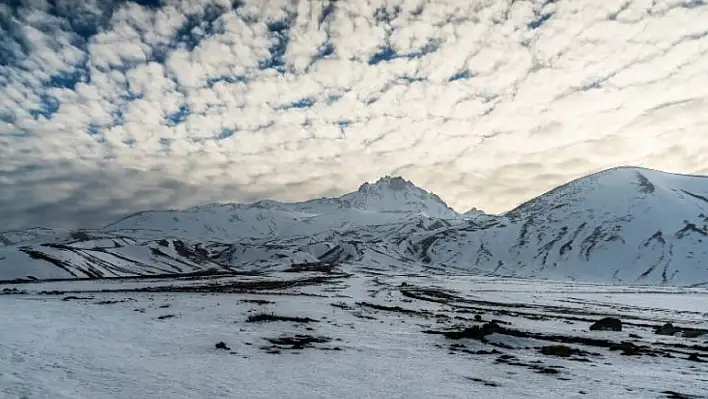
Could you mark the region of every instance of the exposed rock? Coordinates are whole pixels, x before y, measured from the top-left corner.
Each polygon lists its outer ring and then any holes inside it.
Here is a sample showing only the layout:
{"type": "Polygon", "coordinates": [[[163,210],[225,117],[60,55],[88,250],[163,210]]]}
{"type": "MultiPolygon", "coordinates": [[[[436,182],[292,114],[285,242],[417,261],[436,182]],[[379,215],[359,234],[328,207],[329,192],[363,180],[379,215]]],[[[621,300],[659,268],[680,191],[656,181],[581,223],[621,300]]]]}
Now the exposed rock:
{"type": "Polygon", "coordinates": [[[79,300],[88,300],[95,299],[92,297],[87,297],[71,296],[67,296],[61,299],[64,301],[79,300]]]}
{"type": "Polygon", "coordinates": [[[245,322],[249,323],[268,322],[281,321],[299,323],[311,323],[319,321],[308,317],[279,316],[279,315],[263,313],[258,313],[260,314],[250,315],[245,322]]]}
{"type": "Polygon", "coordinates": [[[676,334],[677,330],[673,325],[672,323],[667,323],[662,326],[658,327],[655,331],[655,334],[659,335],[672,336],[676,334]]]}
{"type": "Polygon", "coordinates": [[[460,331],[450,331],[442,333],[448,338],[451,339],[458,339],[469,338],[479,340],[483,340],[486,336],[496,332],[503,330],[497,323],[493,322],[489,322],[482,325],[481,327],[477,325],[470,327],[464,329],[460,331]]]}
{"type": "Polygon", "coordinates": [[[694,352],[695,353],[691,353],[688,357],[687,360],[697,362],[707,362],[707,361],[700,358],[699,354],[694,352]]]}
{"type": "Polygon", "coordinates": [[[230,349],[225,342],[221,341],[215,344],[215,346],[216,349],[226,350],[230,350],[230,349]]]}
{"type": "Polygon", "coordinates": [[[610,317],[606,317],[597,321],[589,327],[591,331],[622,331],[622,324],[621,320],[616,318],[610,317]]]}
{"type": "Polygon", "coordinates": [[[613,345],[609,348],[612,351],[618,351],[616,350],[622,351],[622,355],[630,356],[639,355],[642,348],[630,342],[625,341],[621,343],[613,345]]]}
{"type": "Polygon", "coordinates": [[[467,378],[469,380],[481,383],[486,386],[495,387],[499,386],[499,384],[495,382],[486,380],[480,378],[472,377],[464,377],[467,378]]]}
{"type": "Polygon", "coordinates": [[[74,231],[70,233],[70,238],[81,242],[90,240],[91,238],[86,232],[82,231],[74,231]]]}
{"type": "Polygon", "coordinates": [[[545,346],[540,349],[540,353],[550,356],[569,357],[574,353],[573,348],[563,345],[552,345],[550,346],[545,346]]]}
{"type": "Polygon", "coordinates": [[[700,396],[685,394],[673,391],[664,391],[663,394],[666,395],[666,398],[671,399],[700,399],[700,396]]]}
{"type": "Polygon", "coordinates": [[[266,338],[267,341],[281,349],[303,349],[306,347],[311,347],[313,343],[325,343],[331,341],[331,338],[327,337],[318,337],[300,334],[291,335],[287,335],[276,338],[266,338]]]}
{"type": "Polygon", "coordinates": [[[681,329],[681,335],[685,338],[695,338],[699,337],[708,333],[708,331],[699,329],[681,329]]]}

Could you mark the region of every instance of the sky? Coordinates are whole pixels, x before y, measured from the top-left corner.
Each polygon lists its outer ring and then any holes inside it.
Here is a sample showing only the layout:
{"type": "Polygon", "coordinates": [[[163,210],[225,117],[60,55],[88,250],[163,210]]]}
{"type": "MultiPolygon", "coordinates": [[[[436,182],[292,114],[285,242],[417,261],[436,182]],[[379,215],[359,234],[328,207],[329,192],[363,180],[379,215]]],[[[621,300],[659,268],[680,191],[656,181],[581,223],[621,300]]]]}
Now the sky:
{"type": "Polygon", "coordinates": [[[214,202],[248,202],[266,198],[288,201],[340,195],[385,175],[400,175],[439,195],[461,213],[473,207],[492,213],[501,212],[572,179],[617,165],[635,165],[679,173],[708,174],[708,2],[701,0],[640,1],[572,0],[517,1],[431,0],[207,0],[131,1],[87,0],[7,0],[0,4],[0,231],[35,226],[98,227],[132,211],[182,207],[214,202]]]}

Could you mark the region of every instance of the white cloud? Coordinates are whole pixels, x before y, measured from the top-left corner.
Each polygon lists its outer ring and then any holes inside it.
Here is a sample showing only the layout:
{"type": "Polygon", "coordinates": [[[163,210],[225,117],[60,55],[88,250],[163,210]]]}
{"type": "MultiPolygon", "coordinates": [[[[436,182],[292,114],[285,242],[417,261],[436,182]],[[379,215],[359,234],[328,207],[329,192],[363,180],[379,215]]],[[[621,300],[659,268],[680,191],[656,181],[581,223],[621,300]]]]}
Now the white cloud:
{"type": "MultiPolygon", "coordinates": [[[[633,164],[686,173],[707,173],[708,83],[708,5],[678,0],[659,2],[539,1],[369,0],[326,2],[248,1],[232,10],[232,2],[180,1],[155,8],[130,3],[74,2],[50,16],[51,7],[37,3],[18,9],[0,6],[0,33],[10,38],[0,45],[0,156],[3,172],[0,189],[41,179],[42,186],[22,197],[0,199],[0,207],[27,211],[29,198],[43,198],[34,205],[60,203],[87,185],[51,177],[48,166],[73,158],[77,176],[104,176],[99,169],[114,170],[116,183],[79,200],[88,209],[98,209],[118,197],[121,207],[183,206],[206,201],[241,201],[265,195],[284,200],[297,200],[354,188],[385,173],[400,173],[437,193],[460,211],[475,206],[493,212],[504,210],[570,179],[614,165],[633,164]],[[148,190],[140,203],[131,204],[121,190],[140,179],[119,170],[145,171],[158,190],[148,190]],[[170,186],[154,183],[160,179],[202,189],[197,194],[171,204],[170,186]],[[98,33],[87,36],[86,26],[98,33]]],[[[11,226],[25,224],[19,211],[12,216],[11,226]]]]}

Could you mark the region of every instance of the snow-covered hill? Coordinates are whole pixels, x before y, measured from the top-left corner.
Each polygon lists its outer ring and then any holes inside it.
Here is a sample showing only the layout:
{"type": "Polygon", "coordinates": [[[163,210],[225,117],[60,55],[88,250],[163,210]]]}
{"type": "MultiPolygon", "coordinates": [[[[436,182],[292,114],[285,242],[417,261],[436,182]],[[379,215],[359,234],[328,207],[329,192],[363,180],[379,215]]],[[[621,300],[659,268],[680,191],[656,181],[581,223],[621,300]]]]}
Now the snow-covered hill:
{"type": "Polygon", "coordinates": [[[472,266],[515,275],[583,280],[657,284],[694,284],[708,281],[708,239],[708,177],[676,175],[645,169],[623,167],[605,171],[570,182],[526,203],[485,225],[454,229],[431,237],[426,253],[431,263],[468,267],[472,266]]]}
{"type": "Polygon", "coordinates": [[[321,198],[299,203],[284,203],[268,200],[245,205],[239,204],[213,204],[195,207],[181,211],[150,211],[137,213],[104,227],[101,231],[138,234],[142,237],[161,238],[166,235],[197,240],[215,240],[226,241],[244,238],[278,238],[316,234],[328,231],[343,231],[363,226],[395,223],[415,215],[432,218],[457,219],[459,215],[434,194],[425,191],[399,177],[384,177],[373,184],[365,183],[356,191],[337,198],[321,198]]]}
{"type": "Polygon", "coordinates": [[[59,233],[57,230],[47,228],[43,228],[35,228],[19,231],[14,231],[0,232],[0,248],[22,242],[29,242],[35,240],[40,240],[47,239],[54,236],[59,233]]]}
{"type": "Polygon", "coordinates": [[[690,285],[708,283],[708,266],[705,262],[708,247],[708,177],[676,175],[642,168],[619,167],[578,179],[531,200],[500,216],[489,215],[475,209],[463,214],[456,213],[438,197],[399,177],[385,177],[339,198],[323,198],[297,203],[284,203],[268,200],[250,204],[213,204],[180,211],[145,211],[125,218],[96,231],[65,233],[46,230],[2,235],[4,247],[0,248],[0,279],[95,277],[287,268],[293,264],[346,263],[378,267],[419,268],[453,268],[506,275],[636,284],[690,285]]]}

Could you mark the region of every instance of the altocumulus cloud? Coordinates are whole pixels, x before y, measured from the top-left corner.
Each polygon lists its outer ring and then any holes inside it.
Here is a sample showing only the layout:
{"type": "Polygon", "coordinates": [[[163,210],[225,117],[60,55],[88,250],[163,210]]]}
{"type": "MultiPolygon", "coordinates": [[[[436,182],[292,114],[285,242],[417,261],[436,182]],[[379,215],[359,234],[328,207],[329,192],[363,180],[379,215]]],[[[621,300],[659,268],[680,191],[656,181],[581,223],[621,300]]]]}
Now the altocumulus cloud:
{"type": "Polygon", "coordinates": [[[702,0],[632,1],[367,0],[311,1],[187,1],[24,0],[0,4],[0,229],[32,225],[97,226],[124,212],[147,208],[181,207],[209,201],[247,201],[267,197],[290,201],[341,193],[384,174],[400,174],[437,193],[460,211],[473,206],[497,213],[572,178],[618,164],[632,164],[679,172],[708,173],[708,5],[702,0]]]}

